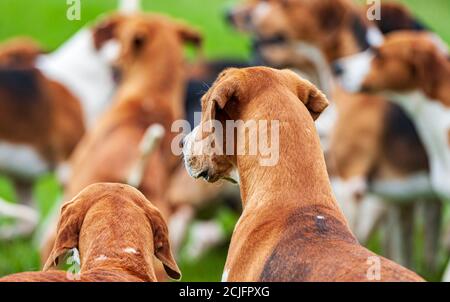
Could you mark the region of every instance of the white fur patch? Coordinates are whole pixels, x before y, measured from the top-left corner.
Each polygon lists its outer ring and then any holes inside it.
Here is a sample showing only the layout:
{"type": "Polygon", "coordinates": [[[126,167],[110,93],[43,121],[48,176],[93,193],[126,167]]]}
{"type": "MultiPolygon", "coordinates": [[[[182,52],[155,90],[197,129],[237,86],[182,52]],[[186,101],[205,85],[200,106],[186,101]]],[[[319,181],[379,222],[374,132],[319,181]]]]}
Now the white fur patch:
{"type": "Polygon", "coordinates": [[[230,172],[230,176],[229,177],[233,180],[239,185],[240,183],[240,179],[239,172],[237,168],[235,168],[230,172]]]}
{"type": "Polygon", "coordinates": [[[352,56],[346,57],[336,61],[336,65],[337,64],[344,70],[343,74],[339,76],[339,79],[344,88],[350,92],[357,92],[360,90],[364,80],[369,72],[371,68],[371,63],[374,56],[373,52],[370,49],[363,52],[356,54],[352,56]]]}
{"type": "Polygon", "coordinates": [[[186,249],[188,255],[190,259],[197,259],[207,251],[225,239],[225,235],[221,225],[214,221],[208,221],[206,222],[202,222],[196,223],[192,226],[191,231],[191,239],[186,249]]]}
{"type": "Polygon", "coordinates": [[[119,6],[119,10],[123,13],[127,14],[134,13],[139,11],[141,7],[141,0],[120,0],[119,6]]]}
{"type": "Polygon", "coordinates": [[[70,164],[68,162],[64,162],[64,163],[59,164],[57,168],[56,173],[58,179],[61,184],[67,184],[70,179],[72,173],[72,169],[70,164]]]}
{"type": "Polygon", "coordinates": [[[379,196],[381,196],[395,202],[410,202],[412,199],[421,197],[424,198],[430,197],[434,195],[433,188],[431,182],[430,175],[425,172],[411,175],[411,176],[405,179],[399,179],[386,181],[382,180],[374,180],[370,187],[370,191],[379,196]]]}
{"type": "Polygon", "coordinates": [[[186,206],[176,211],[170,218],[169,221],[169,235],[171,244],[174,251],[178,251],[185,237],[188,227],[194,216],[194,209],[188,206],[186,206]]]}
{"type": "Polygon", "coordinates": [[[3,226],[0,230],[0,240],[10,240],[20,236],[26,236],[32,233],[35,229],[39,222],[39,213],[32,208],[24,205],[17,204],[13,204],[4,200],[0,198],[0,217],[5,217],[17,219],[17,222],[13,225],[9,226],[3,226]]]}
{"type": "Polygon", "coordinates": [[[336,177],[331,179],[331,183],[338,202],[343,212],[347,219],[350,226],[353,230],[356,228],[358,219],[358,208],[359,204],[355,197],[358,195],[365,194],[367,189],[367,183],[365,179],[361,177],[356,177],[348,180],[344,180],[340,178],[336,177]]]}
{"type": "Polygon", "coordinates": [[[74,248],[69,251],[72,253],[71,259],[72,259],[74,263],[78,264],[79,266],[81,265],[81,261],[79,252],[77,248],[74,248]]]}
{"type": "Polygon", "coordinates": [[[128,178],[127,183],[131,186],[138,188],[140,187],[145,173],[149,158],[158,147],[165,134],[165,129],[162,125],[158,124],[154,124],[149,127],[141,140],[139,147],[140,152],[138,161],[134,165],[131,170],[128,178]]]}
{"type": "Polygon", "coordinates": [[[99,54],[104,60],[106,62],[110,64],[114,63],[118,58],[120,54],[121,48],[120,43],[116,40],[110,40],[105,43],[103,47],[99,50],[99,54]]]}
{"type": "Polygon", "coordinates": [[[230,271],[229,269],[225,269],[225,270],[222,276],[221,282],[227,282],[228,280],[229,273],[230,271]]]}
{"type": "Polygon", "coordinates": [[[194,178],[198,178],[198,174],[202,171],[194,171],[190,165],[189,164],[189,159],[195,154],[202,154],[201,153],[196,153],[196,151],[194,148],[198,147],[201,148],[200,144],[196,144],[195,142],[195,138],[200,130],[200,126],[198,126],[194,128],[192,132],[187,135],[184,140],[183,153],[185,162],[185,166],[190,176],[194,178]]]}
{"type": "Polygon", "coordinates": [[[0,141],[0,171],[15,175],[15,176],[33,179],[49,171],[50,168],[48,162],[32,147],[28,145],[11,143],[4,141],[0,141]]]}
{"type": "Polygon", "coordinates": [[[126,247],[128,248],[123,249],[124,252],[130,254],[138,254],[138,251],[134,248],[130,247],[126,247]]]}
{"type": "Polygon", "coordinates": [[[104,261],[108,259],[108,257],[104,255],[101,255],[99,256],[93,260],[97,261],[104,261]]]}
{"type": "Polygon", "coordinates": [[[86,125],[90,127],[104,110],[107,108],[114,91],[115,87],[109,63],[111,57],[103,58],[102,53],[97,51],[94,46],[92,31],[88,29],[83,29],[70,39],[56,51],[47,55],[41,55],[37,61],[37,67],[48,77],[66,86],[80,101],[84,112],[86,125]]]}
{"type": "Polygon", "coordinates": [[[265,2],[262,2],[258,4],[253,11],[252,15],[254,22],[259,22],[269,15],[271,10],[271,6],[269,3],[265,2]]]}
{"type": "Polygon", "coordinates": [[[367,34],[367,40],[371,46],[375,47],[379,47],[384,41],[384,37],[382,33],[377,27],[373,26],[372,26],[368,29],[367,34]]]}

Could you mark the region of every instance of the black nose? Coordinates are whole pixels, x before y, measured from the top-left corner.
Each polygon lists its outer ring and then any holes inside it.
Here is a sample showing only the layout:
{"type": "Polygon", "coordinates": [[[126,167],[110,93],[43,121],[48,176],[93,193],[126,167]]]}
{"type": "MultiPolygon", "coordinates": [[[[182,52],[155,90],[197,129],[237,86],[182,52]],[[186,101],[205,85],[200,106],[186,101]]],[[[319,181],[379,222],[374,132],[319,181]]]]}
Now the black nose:
{"type": "Polygon", "coordinates": [[[343,75],[344,71],[344,70],[341,64],[337,63],[333,63],[335,64],[332,64],[332,70],[334,75],[339,76],[343,75]]]}
{"type": "Polygon", "coordinates": [[[117,84],[119,84],[121,82],[122,78],[122,73],[121,69],[117,66],[113,66],[111,67],[112,71],[112,75],[113,81],[117,84]]]}
{"type": "Polygon", "coordinates": [[[197,176],[200,178],[208,179],[209,175],[208,170],[206,170],[202,172],[197,176]]]}

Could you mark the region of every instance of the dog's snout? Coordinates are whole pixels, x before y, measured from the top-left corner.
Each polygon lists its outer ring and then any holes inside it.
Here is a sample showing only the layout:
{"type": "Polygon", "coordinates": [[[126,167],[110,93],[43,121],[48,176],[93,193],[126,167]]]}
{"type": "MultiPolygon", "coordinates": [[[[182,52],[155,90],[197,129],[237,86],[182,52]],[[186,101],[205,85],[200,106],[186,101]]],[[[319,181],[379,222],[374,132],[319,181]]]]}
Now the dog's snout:
{"type": "Polygon", "coordinates": [[[199,172],[198,178],[203,178],[207,180],[209,178],[209,174],[208,170],[206,170],[202,171],[200,174],[199,172]]]}
{"type": "Polygon", "coordinates": [[[120,83],[122,78],[122,73],[121,69],[117,66],[115,66],[115,65],[111,67],[111,71],[113,80],[116,84],[120,83]]]}
{"type": "Polygon", "coordinates": [[[344,70],[343,66],[339,63],[336,63],[332,64],[332,70],[334,75],[339,76],[343,75],[344,71],[344,70]]]}
{"type": "Polygon", "coordinates": [[[360,92],[366,93],[369,94],[373,93],[373,89],[367,85],[364,85],[364,83],[361,87],[360,92]]]}

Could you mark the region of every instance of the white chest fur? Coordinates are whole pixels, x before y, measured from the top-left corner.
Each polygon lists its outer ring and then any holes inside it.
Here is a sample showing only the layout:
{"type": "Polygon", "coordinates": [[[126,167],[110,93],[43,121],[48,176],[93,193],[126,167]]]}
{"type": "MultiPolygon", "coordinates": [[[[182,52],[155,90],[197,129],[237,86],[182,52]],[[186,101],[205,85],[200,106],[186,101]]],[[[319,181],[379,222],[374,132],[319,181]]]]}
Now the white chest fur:
{"type": "Polygon", "coordinates": [[[427,151],[430,160],[431,172],[431,180],[433,188],[444,198],[450,200],[450,144],[449,140],[450,124],[450,109],[437,100],[433,100],[428,97],[421,91],[414,91],[407,93],[395,93],[391,92],[387,93],[388,98],[397,103],[407,112],[414,122],[427,151]]]}
{"type": "Polygon", "coordinates": [[[39,69],[48,77],[64,85],[80,100],[85,116],[85,123],[89,127],[106,108],[114,91],[115,85],[111,74],[110,63],[118,53],[118,49],[112,50],[110,46],[100,52],[95,49],[93,39],[92,32],[88,29],[83,29],[56,51],[48,55],[40,56],[37,63],[39,69]]]}
{"type": "Polygon", "coordinates": [[[37,177],[49,171],[49,165],[35,149],[28,145],[22,144],[15,144],[4,141],[0,141],[0,172],[8,173],[21,178],[32,179],[37,177]]]}

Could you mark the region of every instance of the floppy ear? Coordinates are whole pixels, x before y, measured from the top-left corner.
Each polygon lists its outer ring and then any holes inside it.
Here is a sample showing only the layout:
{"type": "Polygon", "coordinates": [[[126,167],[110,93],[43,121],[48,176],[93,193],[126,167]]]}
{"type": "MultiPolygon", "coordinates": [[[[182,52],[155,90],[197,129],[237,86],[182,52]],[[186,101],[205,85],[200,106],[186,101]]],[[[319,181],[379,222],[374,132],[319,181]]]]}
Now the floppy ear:
{"type": "Polygon", "coordinates": [[[58,223],[56,239],[53,248],[47,261],[44,266],[43,270],[46,271],[53,267],[58,265],[59,257],[64,255],[68,251],[74,248],[78,248],[78,243],[79,235],[82,223],[84,216],[80,209],[74,205],[74,200],[62,206],[61,215],[58,223]]]}
{"type": "Polygon", "coordinates": [[[296,84],[298,98],[304,103],[314,120],[316,120],[320,115],[328,106],[329,102],[324,94],[315,86],[310,82],[306,80],[300,78],[297,76],[297,86],[296,84]]]}
{"type": "Polygon", "coordinates": [[[118,15],[114,15],[108,17],[93,28],[94,45],[97,50],[101,49],[104,44],[115,37],[115,32],[117,27],[123,20],[125,16],[118,15]]]}
{"type": "Polygon", "coordinates": [[[433,49],[428,51],[417,49],[413,49],[414,55],[414,70],[419,81],[425,92],[431,96],[435,96],[438,83],[443,76],[440,74],[441,66],[446,64],[445,59],[441,60],[440,55],[437,50],[433,49]]]}
{"type": "Polygon", "coordinates": [[[187,25],[180,23],[175,26],[177,26],[177,30],[180,37],[185,43],[189,43],[193,44],[196,48],[201,48],[203,40],[203,37],[201,33],[195,29],[187,25]]]}
{"type": "Polygon", "coordinates": [[[335,32],[341,25],[345,20],[347,16],[348,12],[347,5],[340,0],[339,1],[333,0],[323,0],[318,3],[318,16],[321,28],[329,32],[335,32]]]}
{"type": "Polygon", "coordinates": [[[181,280],[181,273],[175,260],[172,253],[171,248],[169,241],[169,237],[167,225],[161,214],[159,210],[148,201],[144,205],[146,214],[151,224],[153,232],[154,247],[154,251],[155,255],[163,264],[165,270],[169,277],[175,280],[181,280]]]}
{"type": "Polygon", "coordinates": [[[221,75],[220,75],[215,85],[214,84],[209,93],[204,96],[207,103],[205,105],[204,112],[203,110],[204,116],[201,118],[204,120],[215,120],[216,106],[219,106],[220,109],[224,109],[229,100],[236,96],[238,92],[238,82],[232,77],[225,80],[221,80],[225,75],[226,71],[221,75]]]}

